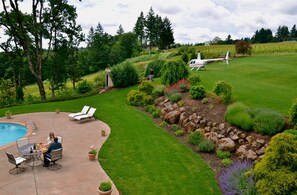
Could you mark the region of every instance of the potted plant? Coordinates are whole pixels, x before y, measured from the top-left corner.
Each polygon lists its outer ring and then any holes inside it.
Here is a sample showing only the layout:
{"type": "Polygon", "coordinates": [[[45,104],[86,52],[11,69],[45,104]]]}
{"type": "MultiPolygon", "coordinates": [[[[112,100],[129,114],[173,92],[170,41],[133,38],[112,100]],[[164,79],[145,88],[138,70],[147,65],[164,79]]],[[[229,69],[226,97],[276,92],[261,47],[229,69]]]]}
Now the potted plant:
{"type": "Polygon", "coordinates": [[[96,149],[92,148],[91,149],[88,153],[89,160],[95,160],[97,152],[96,149]]]}
{"type": "Polygon", "coordinates": [[[112,185],[110,181],[106,181],[108,182],[101,182],[99,186],[98,185],[98,189],[99,195],[110,195],[112,191],[112,185]]]}
{"type": "Polygon", "coordinates": [[[102,137],[106,136],[106,130],[102,129],[101,132],[101,136],[104,136],[102,137]]]}
{"type": "Polygon", "coordinates": [[[5,115],[7,119],[11,119],[11,116],[12,114],[8,109],[5,113],[5,115]]]}
{"type": "Polygon", "coordinates": [[[59,108],[56,108],[56,114],[59,114],[60,110],[59,108]]]}

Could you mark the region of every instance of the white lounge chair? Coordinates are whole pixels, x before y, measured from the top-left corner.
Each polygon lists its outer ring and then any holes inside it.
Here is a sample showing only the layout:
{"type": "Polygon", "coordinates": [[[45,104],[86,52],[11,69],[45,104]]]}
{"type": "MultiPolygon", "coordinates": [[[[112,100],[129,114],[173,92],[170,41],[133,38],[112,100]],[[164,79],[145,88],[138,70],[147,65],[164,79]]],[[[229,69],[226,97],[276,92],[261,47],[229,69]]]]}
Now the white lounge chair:
{"type": "Polygon", "coordinates": [[[73,119],[75,117],[80,115],[84,115],[87,114],[88,111],[90,107],[88,106],[84,106],[81,112],[73,113],[69,114],[68,116],[73,119]]]}
{"type": "Polygon", "coordinates": [[[87,114],[75,116],[74,119],[80,121],[78,120],[88,119],[92,118],[96,110],[96,108],[90,108],[90,109],[87,114]]]}

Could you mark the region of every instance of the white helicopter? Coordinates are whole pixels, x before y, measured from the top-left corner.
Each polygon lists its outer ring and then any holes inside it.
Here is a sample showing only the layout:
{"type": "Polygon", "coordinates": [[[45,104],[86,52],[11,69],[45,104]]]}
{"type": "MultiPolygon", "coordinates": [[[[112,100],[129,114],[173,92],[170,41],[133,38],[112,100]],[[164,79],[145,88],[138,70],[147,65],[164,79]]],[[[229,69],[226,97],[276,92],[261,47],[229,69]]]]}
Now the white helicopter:
{"type": "Polygon", "coordinates": [[[225,57],[223,58],[206,59],[201,59],[200,51],[198,51],[198,54],[197,59],[193,59],[189,62],[189,66],[191,69],[192,70],[196,69],[196,71],[197,71],[202,68],[205,70],[205,65],[210,62],[220,61],[224,61],[225,59],[226,64],[228,64],[229,52],[229,51],[227,52],[225,57]]]}

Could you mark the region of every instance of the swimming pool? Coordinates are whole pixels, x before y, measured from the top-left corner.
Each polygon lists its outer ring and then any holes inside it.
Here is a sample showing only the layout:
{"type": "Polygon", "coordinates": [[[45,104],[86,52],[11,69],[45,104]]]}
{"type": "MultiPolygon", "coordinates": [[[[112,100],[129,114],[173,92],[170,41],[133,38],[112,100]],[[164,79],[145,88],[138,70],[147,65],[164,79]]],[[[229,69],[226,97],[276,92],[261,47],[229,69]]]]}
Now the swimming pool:
{"type": "Polygon", "coordinates": [[[12,142],[13,142],[17,141],[15,140],[22,137],[26,134],[28,130],[25,126],[17,124],[7,123],[0,123],[0,146],[2,146],[12,142]]]}

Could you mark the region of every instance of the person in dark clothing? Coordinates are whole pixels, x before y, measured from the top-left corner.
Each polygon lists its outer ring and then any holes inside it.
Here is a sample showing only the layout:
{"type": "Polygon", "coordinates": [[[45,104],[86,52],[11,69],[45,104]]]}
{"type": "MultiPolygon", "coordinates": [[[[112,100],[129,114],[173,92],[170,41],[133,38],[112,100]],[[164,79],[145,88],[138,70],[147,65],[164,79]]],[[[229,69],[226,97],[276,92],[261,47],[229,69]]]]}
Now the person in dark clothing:
{"type": "Polygon", "coordinates": [[[58,138],[56,137],[54,137],[54,141],[50,144],[48,149],[44,154],[44,165],[42,166],[47,167],[48,167],[50,162],[50,161],[47,160],[47,156],[48,157],[50,158],[51,156],[51,151],[54,150],[62,148],[62,147],[61,143],[58,142],[58,138]]]}
{"type": "Polygon", "coordinates": [[[153,81],[154,75],[154,71],[155,70],[151,69],[150,70],[149,80],[153,81]]]}

